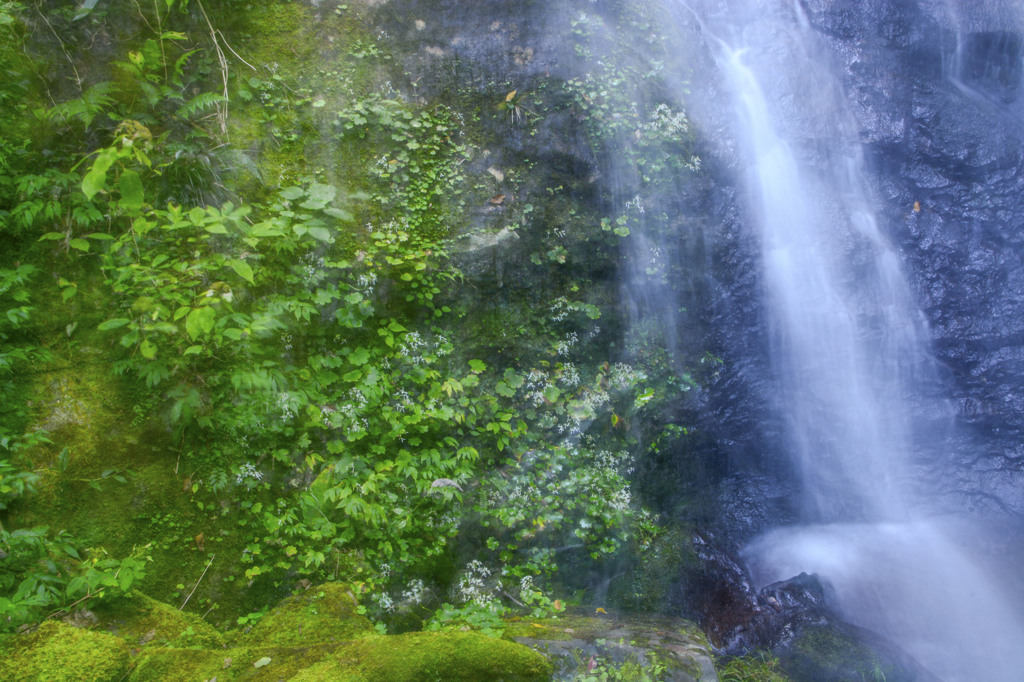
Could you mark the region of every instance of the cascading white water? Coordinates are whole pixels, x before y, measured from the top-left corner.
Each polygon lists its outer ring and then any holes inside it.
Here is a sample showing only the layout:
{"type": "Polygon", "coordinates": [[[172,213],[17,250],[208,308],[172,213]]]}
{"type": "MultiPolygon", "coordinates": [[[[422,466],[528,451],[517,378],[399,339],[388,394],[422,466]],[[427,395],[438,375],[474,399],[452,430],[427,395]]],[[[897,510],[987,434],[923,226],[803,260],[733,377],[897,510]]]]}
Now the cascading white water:
{"type": "Polygon", "coordinates": [[[947,681],[1009,681],[1022,679],[1010,653],[1024,641],[1024,630],[984,571],[956,543],[946,521],[930,516],[927,495],[915,481],[914,403],[931,371],[927,328],[901,273],[899,258],[876,223],[855,127],[836,75],[829,70],[829,56],[795,2],[778,0],[686,5],[700,19],[733,102],[735,130],[751,222],[759,228],[779,416],[785,423],[788,447],[802,479],[804,525],[772,531],[752,542],[743,554],[762,585],[809,571],[833,587],[837,609],[851,622],[881,632],[915,655],[923,665],[947,681]]]}

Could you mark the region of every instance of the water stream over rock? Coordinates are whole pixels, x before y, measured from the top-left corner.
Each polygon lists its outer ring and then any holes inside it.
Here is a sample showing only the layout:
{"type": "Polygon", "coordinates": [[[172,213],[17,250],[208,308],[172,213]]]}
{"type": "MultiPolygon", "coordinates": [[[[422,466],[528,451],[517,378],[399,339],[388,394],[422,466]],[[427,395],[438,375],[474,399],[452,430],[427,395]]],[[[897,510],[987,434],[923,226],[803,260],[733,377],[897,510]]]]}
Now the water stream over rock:
{"type": "MultiPolygon", "coordinates": [[[[772,529],[749,542],[742,553],[758,585],[765,585],[806,572],[818,574],[841,617],[892,639],[945,681],[1020,679],[1014,648],[1024,641],[1024,629],[993,573],[968,549],[966,537],[983,535],[985,527],[967,523],[945,496],[958,462],[972,441],[957,431],[957,405],[949,399],[947,373],[935,357],[929,318],[903,272],[906,258],[892,238],[892,193],[879,195],[887,178],[864,159],[876,151],[863,143],[879,135],[901,137],[903,121],[895,124],[885,107],[875,106],[871,126],[865,125],[865,98],[848,90],[849,55],[837,49],[836,35],[822,29],[824,15],[843,15],[846,45],[865,33],[897,32],[908,15],[872,2],[873,11],[845,12],[841,3],[768,0],[678,3],[682,22],[696,20],[717,72],[707,77],[722,79],[729,131],[721,136],[724,155],[733,156],[744,224],[757,235],[766,345],[770,359],[771,421],[780,425],[778,441],[798,476],[797,524],[772,529]]],[[[959,9],[951,3],[933,8],[933,16],[956,22],[950,51],[940,53],[932,87],[946,88],[1003,120],[1017,120],[1012,105],[1021,70],[1021,34],[1008,30],[1015,15],[1008,2],[959,9]],[[996,17],[1004,29],[965,27],[996,17]]],[[[922,219],[919,201],[906,203],[903,222],[922,219]]],[[[878,80],[868,86],[883,90],[892,84],[878,80]]],[[[913,47],[920,52],[929,42],[921,39],[913,47]]]]}

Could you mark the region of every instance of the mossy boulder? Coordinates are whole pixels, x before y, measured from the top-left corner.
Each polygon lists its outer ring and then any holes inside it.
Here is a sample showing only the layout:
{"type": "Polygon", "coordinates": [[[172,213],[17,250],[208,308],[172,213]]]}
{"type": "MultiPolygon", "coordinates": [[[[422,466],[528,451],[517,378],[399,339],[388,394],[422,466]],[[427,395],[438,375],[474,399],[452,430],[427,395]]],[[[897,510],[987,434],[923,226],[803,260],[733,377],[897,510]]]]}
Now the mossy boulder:
{"type": "Polygon", "coordinates": [[[223,648],[225,644],[223,636],[198,616],[180,611],[169,605],[155,600],[136,591],[131,597],[126,596],[100,605],[93,612],[99,624],[92,628],[102,630],[125,639],[133,646],[168,646],[178,648],[209,649],[223,648]]]}
{"type": "Polygon", "coordinates": [[[892,643],[871,632],[845,623],[836,623],[803,627],[797,633],[793,640],[775,649],[783,671],[792,682],[816,682],[820,680],[832,680],[836,682],[861,682],[865,680],[884,680],[888,682],[938,682],[937,678],[921,666],[915,659],[892,643]]]}
{"type": "Polygon", "coordinates": [[[293,678],[297,682],[318,682],[341,680],[368,682],[421,682],[429,680],[442,680],[446,682],[528,682],[551,679],[552,665],[545,656],[525,646],[471,632],[421,632],[401,635],[369,637],[343,644],[332,655],[293,678]]]}
{"type": "Polygon", "coordinates": [[[312,682],[420,682],[431,680],[450,682],[538,682],[550,679],[552,666],[544,655],[524,646],[470,632],[422,632],[393,636],[371,635],[350,641],[301,647],[248,647],[214,651],[202,651],[179,649],[149,649],[140,656],[129,680],[133,682],[156,682],[169,679],[206,680],[216,677],[219,681],[274,682],[281,680],[312,682]]]}
{"type": "Polygon", "coordinates": [[[233,677],[220,674],[229,671],[232,666],[232,651],[193,650],[166,648],[153,648],[145,651],[138,658],[128,680],[132,682],[156,682],[162,680],[207,680],[215,677],[226,680],[233,677]]]}
{"type": "Polygon", "coordinates": [[[0,679],[9,681],[70,682],[116,682],[124,678],[130,666],[129,645],[121,638],[75,627],[61,622],[50,621],[44,623],[34,632],[6,638],[0,646],[0,679]]]}
{"type": "Polygon", "coordinates": [[[565,615],[557,619],[518,619],[509,622],[503,636],[547,654],[553,662],[555,680],[572,680],[584,676],[598,677],[604,675],[610,679],[655,679],[667,682],[708,682],[718,679],[706,637],[694,623],[679,618],[626,616],[597,607],[593,616],[579,615],[565,615]]]}
{"type": "Polygon", "coordinates": [[[299,594],[288,598],[262,618],[239,643],[248,646],[307,646],[345,641],[373,633],[374,627],[366,617],[358,613],[358,602],[347,584],[329,583],[310,588],[299,594]]]}

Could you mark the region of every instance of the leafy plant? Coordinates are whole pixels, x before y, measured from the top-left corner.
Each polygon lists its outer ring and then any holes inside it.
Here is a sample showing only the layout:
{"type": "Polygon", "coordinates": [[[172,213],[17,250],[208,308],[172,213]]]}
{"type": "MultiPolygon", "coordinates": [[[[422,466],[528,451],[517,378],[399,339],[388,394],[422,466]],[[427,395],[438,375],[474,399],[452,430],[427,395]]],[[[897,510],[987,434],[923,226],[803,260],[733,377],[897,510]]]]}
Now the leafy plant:
{"type": "Polygon", "coordinates": [[[721,662],[716,666],[721,682],[787,682],[788,678],[783,675],[779,668],[779,659],[768,653],[760,652],[746,656],[730,658],[722,666],[721,662]]]}
{"type": "Polygon", "coordinates": [[[664,679],[669,669],[668,665],[653,653],[646,653],[644,661],[638,660],[636,656],[631,655],[625,660],[618,663],[597,655],[591,655],[586,661],[578,657],[576,667],[571,678],[572,682],[658,682],[664,679]]]}
{"type": "Polygon", "coordinates": [[[92,600],[110,599],[125,593],[145,577],[148,557],[143,554],[146,547],[123,559],[107,558],[101,551],[83,552],[76,541],[63,531],[51,536],[46,527],[6,531],[0,527],[0,631],[12,630],[25,623],[83,608],[92,600]]]}
{"type": "Polygon", "coordinates": [[[490,637],[500,638],[504,631],[504,622],[503,617],[508,611],[499,605],[487,603],[483,604],[472,601],[460,607],[455,607],[450,604],[444,604],[427,624],[425,629],[429,631],[437,631],[447,628],[463,629],[468,628],[490,637]]]}

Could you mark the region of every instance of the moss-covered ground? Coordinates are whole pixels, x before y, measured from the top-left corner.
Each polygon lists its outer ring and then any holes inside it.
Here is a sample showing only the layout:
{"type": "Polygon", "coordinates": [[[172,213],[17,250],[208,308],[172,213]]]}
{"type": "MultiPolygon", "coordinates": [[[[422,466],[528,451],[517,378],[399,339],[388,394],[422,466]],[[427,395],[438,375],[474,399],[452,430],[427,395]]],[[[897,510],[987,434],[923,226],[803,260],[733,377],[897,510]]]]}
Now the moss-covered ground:
{"type": "Polygon", "coordinates": [[[313,587],[288,599],[265,615],[252,629],[223,636],[198,619],[140,594],[105,605],[87,618],[78,618],[82,627],[51,620],[30,633],[8,636],[1,641],[0,680],[76,680],[94,682],[185,680],[279,680],[387,682],[419,682],[425,680],[484,682],[491,680],[530,682],[548,679],[552,668],[545,656],[524,646],[470,632],[418,633],[389,636],[376,634],[369,621],[357,613],[350,587],[336,583],[313,587]]]}

